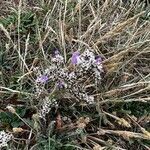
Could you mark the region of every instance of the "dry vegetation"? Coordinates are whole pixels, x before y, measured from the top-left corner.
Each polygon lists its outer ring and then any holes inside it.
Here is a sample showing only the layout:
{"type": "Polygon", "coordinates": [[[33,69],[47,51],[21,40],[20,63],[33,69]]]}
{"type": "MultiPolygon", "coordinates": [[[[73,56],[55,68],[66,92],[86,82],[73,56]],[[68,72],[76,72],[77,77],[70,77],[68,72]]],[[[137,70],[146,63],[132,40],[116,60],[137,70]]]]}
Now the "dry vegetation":
{"type": "Polygon", "coordinates": [[[62,0],[43,0],[39,1],[33,0],[9,0],[0,2],[0,129],[13,134],[13,138],[9,143],[7,148],[13,150],[44,150],[53,150],[57,149],[68,150],[78,149],[93,150],[101,150],[105,149],[120,150],[149,150],[150,144],[150,10],[150,6],[148,2],[136,0],[62,0]],[[70,98],[60,98],[58,108],[53,108],[46,117],[46,123],[39,120],[37,113],[38,105],[42,100],[36,98],[34,94],[35,76],[33,72],[33,68],[39,66],[44,69],[48,64],[50,55],[54,48],[60,50],[65,59],[66,65],[70,64],[69,58],[74,51],[78,51],[82,52],[86,49],[90,49],[103,58],[103,62],[104,72],[101,83],[95,89],[94,94],[96,104],[91,106],[87,104],[79,103],[70,98]],[[11,105],[15,110],[10,109],[7,105],[11,105]]]}

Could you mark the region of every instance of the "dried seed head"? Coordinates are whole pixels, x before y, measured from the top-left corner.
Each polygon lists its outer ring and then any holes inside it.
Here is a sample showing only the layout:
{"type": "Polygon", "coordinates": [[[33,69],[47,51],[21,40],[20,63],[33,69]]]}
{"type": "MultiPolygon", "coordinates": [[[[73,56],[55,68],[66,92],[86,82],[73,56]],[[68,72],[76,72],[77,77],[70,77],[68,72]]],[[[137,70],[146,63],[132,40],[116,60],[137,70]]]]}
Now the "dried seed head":
{"type": "Polygon", "coordinates": [[[120,118],[117,122],[118,122],[118,124],[123,126],[126,127],[130,128],[131,127],[130,123],[125,120],[124,118],[120,118]]]}
{"type": "Polygon", "coordinates": [[[9,111],[10,112],[14,114],[16,113],[16,110],[11,106],[9,105],[6,107],[9,111]]]}
{"type": "Polygon", "coordinates": [[[23,131],[23,129],[21,128],[14,128],[12,129],[14,133],[19,133],[23,131]]]}
{"type": "Polygon", "coordinates": [[[98,144],[96,144],[93,148],[93,150],[102,150],[103,148],[98,144]]]}

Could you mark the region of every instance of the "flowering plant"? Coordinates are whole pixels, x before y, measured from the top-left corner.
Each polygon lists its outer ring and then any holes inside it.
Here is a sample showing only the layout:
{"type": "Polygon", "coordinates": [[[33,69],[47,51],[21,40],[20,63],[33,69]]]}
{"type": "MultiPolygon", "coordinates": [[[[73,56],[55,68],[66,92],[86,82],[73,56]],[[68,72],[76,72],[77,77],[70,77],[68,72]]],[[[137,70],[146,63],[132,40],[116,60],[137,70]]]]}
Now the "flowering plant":
{"type": "Polygon", "coordinates": [[[90,91],[88,90],[88,86],[93,85],[91,86],[95,87],[99,85],[101,80],[101,75],[103,71],[103,68],[102,61],[101,57],[94,54],[95,53],[89,50],[85,50],[81,55],[78,51],[74,52],[73,53],[71,59],[71,64],[67,67],[62,56],[59,51],[55,51],[54,55],[51,57],[50,64],[47,68],[46,67],[42,73],[39,68],[35,68],[34,70],[37,76],[35,84],[36,89],[35,90],[35,91],[38,95],[39,98],[43,93],[47,93],[42,103],[42,107],[39,111],[40,117],[44,117],[51,109],[51,107],[58,106],[58,102],[57,100],[59,96],[58,92],[63,92],[63,97],[67,96],[76,100],[76,102],[83,102],[89,105],[90,103],[90,105],[95,103],[94,96],[90,95],[90,91]],[[54,99],[53,97],[51,100],[49,95],[53,95],[54,99]]]}
{"type": "Polygon", "coordinates": [[[0,149],[4,147],[8,146],[8,142],[12,139],[13,135],[5,132],[6,131],[0,131],[0,149]]]}

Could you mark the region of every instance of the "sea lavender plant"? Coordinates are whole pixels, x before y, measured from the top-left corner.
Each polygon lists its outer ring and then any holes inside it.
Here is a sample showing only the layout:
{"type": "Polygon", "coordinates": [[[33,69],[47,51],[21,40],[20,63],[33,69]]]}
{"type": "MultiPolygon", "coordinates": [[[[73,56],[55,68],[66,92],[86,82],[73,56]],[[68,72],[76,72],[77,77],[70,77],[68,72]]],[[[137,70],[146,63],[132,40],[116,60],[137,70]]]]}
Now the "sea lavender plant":
{"type": "Polygon", "coordinates": [[[8,142],[12,139],[13,135],[5,132],[6,131],[0,131],[0,149],[4,147],[7,147],[8,146],[8,142]]]}
{"type": "Polygon", "coordinates": [[[45,119],[46,114],[48,114],[52,107],[57,107],[58,105],[57,101],[54,99],[50,99],[49,97],[45,97],[45,99],[43,99],[43,104],[42,102],[41,108],[38,113],[39,113],[39,117],[45,119]]]}
{"type": "Polygon", "coordinates": [[[59,98],[58,92],[55,95],[55,91],[60,91],[63,90],[64,94],[70,95],[71,98],[75,98],[78,102],[84,102],[88,104],[93,104],[95,103],[94,96],[93,96],[89,94],[90,92],[86,89],[85,82],[89,79],[88,83],[93,82],[93,80],[89,80],[94,78],[94,83],[91,83],[97,86],[98,82],[99,84],[101,80],[101,73],[103,72],[103,68],[102,61],[101,57],[94,54],[95,53],[89,50],[85,50],[81,55],[78,51],[74,52],[73,53],[71,59],[71,64],[74,65],[74,69],[70,69],[69,67],[66,67],[63,56],[61,55],[59,51],[55,51],[50,60],[50,65],[41,72],[40,73],[39,68],[34,71],[39,73],[38,74],[35,84],[36,82],[36,92],[40,95],[43,91],[45,94],[45,90],[48,95],[50,95],[49,90],[45,86],[46,83],[50,84],[50,88],[55,89],[53,92],[54,98],[55,96],[54,103],[46,96],[43,100],[43,104],[39,112],[39,117],[44,118],[47,113],[51,110],[51,107],[54,107],[58,105],[57,100],[58,96],[59,98]]]}

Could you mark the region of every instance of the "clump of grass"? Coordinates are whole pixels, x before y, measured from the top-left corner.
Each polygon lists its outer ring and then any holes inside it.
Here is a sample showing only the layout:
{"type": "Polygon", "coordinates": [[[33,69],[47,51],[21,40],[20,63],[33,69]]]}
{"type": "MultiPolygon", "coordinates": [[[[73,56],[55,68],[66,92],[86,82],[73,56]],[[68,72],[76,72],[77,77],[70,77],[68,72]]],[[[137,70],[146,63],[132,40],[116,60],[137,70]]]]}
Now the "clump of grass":
{"type": "Polygon", "coordinates": [[[137,0],[127,1],[116,0],[104,1],[97,0],[75,1],[70,0],[42,1],[41,2],[20,0],[13,3],[6,2],[2,2],[0,21],[0,96],[0,127],[1,131],[11,135],[12,139],[9,139],[5,146],[15,149],[80,149],[91,149],[95,150],[100,149],[149,149],[150,145],[150,85],[150,53],[149,49],[150,45],[150,20],[149,3],[137,0]],[[103,69],[99,70],[100,76],[100,82],[96,82],[95,77],[90,69],[85,71],[86,66],[82,68],[76,61],[88,50],[93,53],[95,57],[100,55],[101,61],[98,65],[103,69]],[[67,70],[67,74],[74,72],[80,73],[77,79],[70,78],[71,88],[68,89],[65,87],[68,82],[66,76],[60,77],[57,71],[61,68],[67,70]],[[62,58],[63,62],[56,64],[56,61],[52,61],[54,52],[59,51],[58,62],[62,58]],[[46,74],[54,62],[56,67],[54,72],[46,74]],[[75,87],[78,93],[87,93],[87,95],[82,97],[76,96],[75,87]],[[92,96],[92,103],[88,101],[89,95],[92,96]],[[57,79],[61,79],[59,83],[57,79]],[[59,90],[56,86],[59,85],[59,90]]]}

